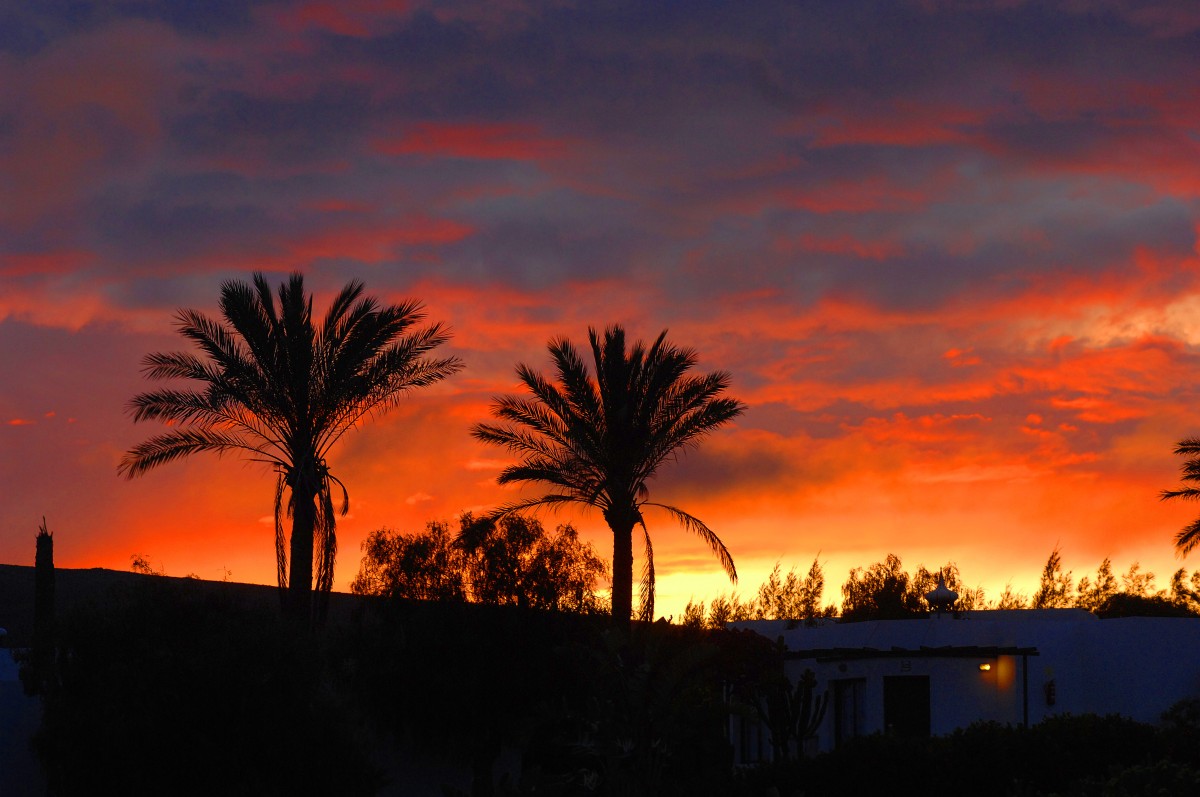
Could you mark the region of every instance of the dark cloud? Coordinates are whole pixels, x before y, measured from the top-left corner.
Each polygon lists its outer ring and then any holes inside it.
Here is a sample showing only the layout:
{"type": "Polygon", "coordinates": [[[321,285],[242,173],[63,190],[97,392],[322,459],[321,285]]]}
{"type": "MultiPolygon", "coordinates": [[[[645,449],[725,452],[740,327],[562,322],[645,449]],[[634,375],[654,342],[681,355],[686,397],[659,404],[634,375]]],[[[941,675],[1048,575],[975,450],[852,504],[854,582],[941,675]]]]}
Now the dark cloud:
{"type": "Polygon", "coordinates": [[[370,112],[370,101],[365,91],[349,87],[328,87],[308,96],[289,98],[258,96],[240,91],[214,91],[202,107],[181,115],[172,124],[171,131],[174,143],[184,155],[219,155],[235,159],[245,157],[268,163],[299,163],[320,168],[323,159],[347,155],[366,125],[370,112]]]}

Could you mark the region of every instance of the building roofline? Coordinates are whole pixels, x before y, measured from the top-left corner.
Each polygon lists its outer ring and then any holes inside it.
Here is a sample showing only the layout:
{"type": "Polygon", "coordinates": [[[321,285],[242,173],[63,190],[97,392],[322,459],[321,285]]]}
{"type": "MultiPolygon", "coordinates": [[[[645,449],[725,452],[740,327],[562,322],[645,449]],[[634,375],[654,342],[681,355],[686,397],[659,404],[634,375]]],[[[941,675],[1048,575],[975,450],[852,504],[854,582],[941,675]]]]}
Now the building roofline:
{"type": "Polygon", "coordinates": [[[812,659],[822,662],[849,660],[904,658],[995,658],[1003,655],[1018,656],[1035,656],[1040,655],[1036,647],[999,646],[951,646],[933,647],[921,646],[917,648],[893,647],[889,649],[869,648],[828,648],[788,651],[784,655],[787,660],[808,660],[812,659]]]}

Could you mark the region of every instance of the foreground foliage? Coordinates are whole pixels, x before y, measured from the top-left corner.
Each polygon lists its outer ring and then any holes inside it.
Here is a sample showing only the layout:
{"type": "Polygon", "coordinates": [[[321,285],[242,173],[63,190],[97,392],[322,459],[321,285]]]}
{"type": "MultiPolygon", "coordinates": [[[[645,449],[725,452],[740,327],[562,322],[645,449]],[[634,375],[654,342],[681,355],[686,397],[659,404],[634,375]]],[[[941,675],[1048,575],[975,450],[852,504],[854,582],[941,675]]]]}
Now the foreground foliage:
{"type": "Polygon", "coordinates": [[[290,795],[311,793],[373,795],[383,782],[381,769],[373,763],[360,720],[330,688],[320,649],[281,618],[268,599],[249,607],[224,596],[195,592],[172,580],[148,579],[135,587],[113,591],[103,602],[67,615],[59,627],[58,687],[43,695],[44,725],[36,740],[51,793],[59,795],[121,794],[126,795],[290,795]]]}
{"type": "Polygon", "coordinates": [[[859,739],[831,753],[778,766],[767,766],[744,773],[739,793],[748,797],[773,789],[782,794],[802,793],[810,797],[856,794],[914,795],[931,793],[968,794],[977,797],[1139,797],[1146,795],[1186,797],[1200,793],[1200,726],[1194,700],[1171,710],[1160,728],[1116,716],[1059,716],[1027,729],[991,723],[976,724],[947,736],[928,739],[908,739],[878,735],[859,739]]]}
{"type": "Polygon", "coordinates": [[[319,635],[300,631],[273,612],[269,592],[248,603],[207,582],[146,576],[143,583],[59,619],[55,687],[42,692],[46,714],[37,744],[54,794],[342,794],[555,795],[724,795],[806,794],[927,794],[932,777],[948,793],[1003,797],[1162,794],[1191,796],[1200,777],[1200,701],[1176,705],[1158,728],[1115,717],[1057,717],[1027,730],[985,723],[934,740],[864,737],[830,754],[804,759],[797,756],[826,702],[803,679],[795,685],[783,679],[783,650],[775,643],[751,632],[711,631],[654,623],[619,632],[605,616],[464,603],[336,596],[329,627],[319,635]],[[730,710],[756,715],[772,732],[780,763],[734,772],[726,728],[730,710]]]}

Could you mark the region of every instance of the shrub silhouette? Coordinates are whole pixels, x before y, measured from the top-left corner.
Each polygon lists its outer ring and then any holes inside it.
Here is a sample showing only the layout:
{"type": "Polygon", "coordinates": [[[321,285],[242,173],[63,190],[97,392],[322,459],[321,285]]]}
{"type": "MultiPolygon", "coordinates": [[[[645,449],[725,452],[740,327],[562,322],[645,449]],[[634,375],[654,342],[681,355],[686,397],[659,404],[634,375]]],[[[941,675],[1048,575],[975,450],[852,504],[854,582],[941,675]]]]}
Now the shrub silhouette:
{"type": "Polygon", "coordinates": [[[248,608],[216,595],[198,595],[170,582],[149,581],[110,595],[106,603],[79,610],[65,617],[60,631],[67,654],[62,660],[60,692],[45,698],[44,725],[36,740],[51,789],[55,794],[200,794],[259,795],[312,793],[373,794],[382,781],[367,754],[357,722],[330,693],[317,646],[266,607],[248,608]]]}

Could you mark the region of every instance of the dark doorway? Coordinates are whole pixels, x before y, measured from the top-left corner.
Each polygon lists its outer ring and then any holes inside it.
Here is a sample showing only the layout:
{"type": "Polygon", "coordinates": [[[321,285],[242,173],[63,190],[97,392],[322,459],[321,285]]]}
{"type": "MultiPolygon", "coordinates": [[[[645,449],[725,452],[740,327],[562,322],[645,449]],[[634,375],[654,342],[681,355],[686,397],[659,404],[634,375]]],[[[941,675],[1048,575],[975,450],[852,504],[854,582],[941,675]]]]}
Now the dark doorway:
{"type": "Polygon", "coordinates": [[[886,733],[908,738],[921,738],[930,736],[930,682],[928,676],[893,676],[884,678],[884,724],[886,733]]]}
{"type": "Polygon", "coordinates": [[[864,705],[863,696],[865,689],[865,679],[840,679],[833,681],[834,691],[834,712],[835,746],[840,746],[845,742],[864,734],[864,705]]]}

